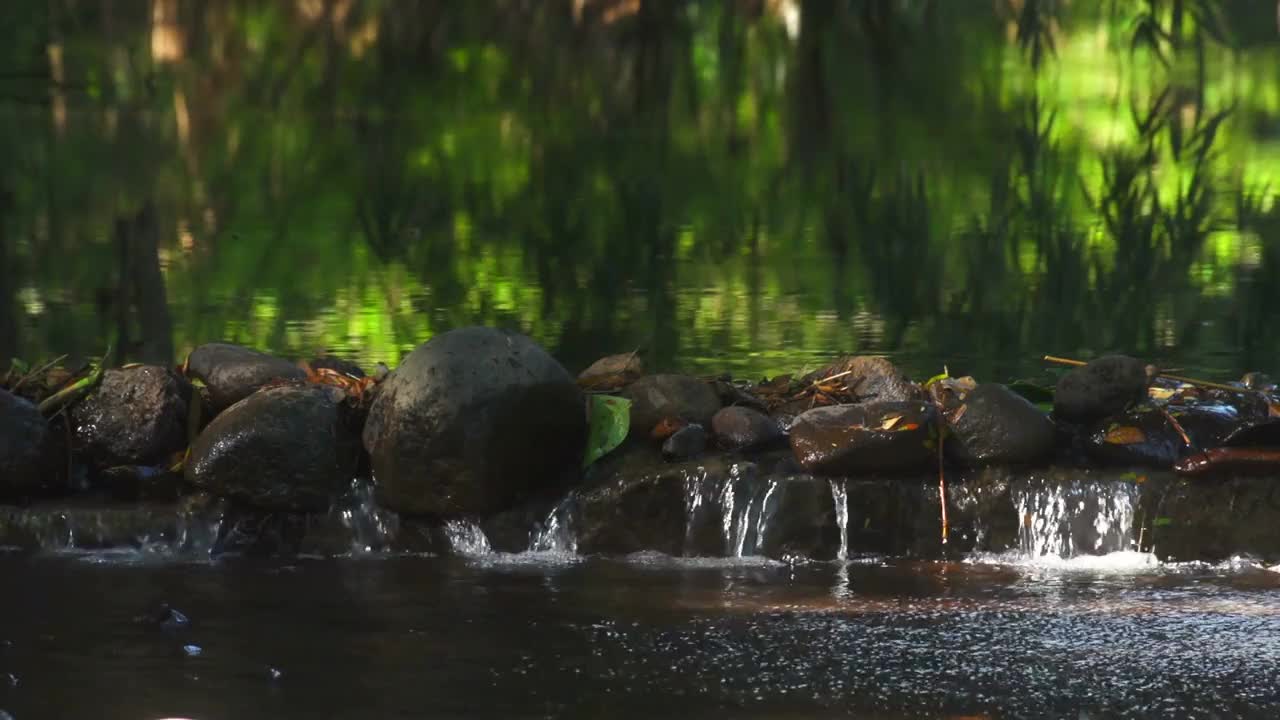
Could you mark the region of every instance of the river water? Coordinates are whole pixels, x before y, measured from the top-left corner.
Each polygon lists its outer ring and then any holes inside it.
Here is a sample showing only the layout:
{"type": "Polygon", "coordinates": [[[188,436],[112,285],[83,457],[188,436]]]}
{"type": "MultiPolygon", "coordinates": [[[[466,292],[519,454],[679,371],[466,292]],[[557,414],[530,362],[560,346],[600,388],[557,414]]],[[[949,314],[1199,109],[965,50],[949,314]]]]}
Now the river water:
{"type": "Polygon", "coordinates": [[[1127,552],[1051,563],[980,557],[962,563],[872,559],[791,565],[758,559],[700,560],[645,554],[607,560],[543,554],[454,557],[381,556],[285,561],[234,559],[195,563],[132,553],[0,557],[0,576],[19,579],[0,594],[0,706],[18,720],[34,718],[465,717],[1039,718],[1164,717],[1275,717],[1280,711],[1280,573],[1240,560],[1215,566],[1158,566],[1147,556],[1127,552]]]}

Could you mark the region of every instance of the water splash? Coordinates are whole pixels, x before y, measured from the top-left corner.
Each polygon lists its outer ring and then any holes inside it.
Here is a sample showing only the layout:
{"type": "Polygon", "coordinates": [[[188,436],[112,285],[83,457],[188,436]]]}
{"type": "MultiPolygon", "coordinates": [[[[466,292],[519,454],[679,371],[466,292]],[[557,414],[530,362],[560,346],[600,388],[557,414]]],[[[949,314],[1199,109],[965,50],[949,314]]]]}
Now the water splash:
{"type": "Polygon", "coordinates": [[[487,555],[492,552],[492,547],[484,531],[475,522],[465,519],[451,519],[444,524],[443,529],[446,540],[451,550],[457,554],[470,556],[487,555]]]}
{"type": "Polygon", "coordinates": [[[342,524],[350,534],[352,551],[358,553],[370,553],[388,549],[398,534],[400,526],[398,514],[379,507],[375,498],[375,483],[354,479],[351,483],[350,490],[339,508],[339,517],[342,524]]]}
{"type": "Polygon", "coordinates": [[[780,484],[776,479],[759,480],[753,464],[734,464],[720,491],[721,526],[726,556],[740,558],[758,554],[764,546],[772,519],[777,509],[776,495],[780,484]]]}
{"type": "Polygon", "coordinates": [[[704,507],[715,497],[715,490],[714,483],[709,483],[707,470],[700,467],[696,471],[685,473],[684,480],[685,502],[685,533],[682,549],[682,555],[689,556],[694,554],[696,542],[696,532],[702,520],[704,507]]]}
{"type": "Polygon", "coordinates": [[[848,508],[847,485],[846,481],[842,479],[838,480],[832,479],[830,483],[837,525],[839,530],[839,539],[840,545],[836,556],[839,561],[846,561],[848,557],[848,508]]]}
{"type": "Polygon", "coordinates": [[[1138,493],[1136,486],[1129,482],[1089,481],[1052,482],[1033,480],[1028,485],[1014,488],[1013,499],[1020,521],[1019,546],[1022,553],[1033,558],[1050,556],[1068,558],[1086,554],[1097,555],[1131,550],[1133,546],[1133,522],[1138,493]]]}
{"type": "Polygon", "coordinates": [[[573,528],[573,514],[574,502],[572,496],[568,496],[554,507],[540,528],[531,533],[529,552],[573,555],[577,553],[577,540],[573,528]]]}

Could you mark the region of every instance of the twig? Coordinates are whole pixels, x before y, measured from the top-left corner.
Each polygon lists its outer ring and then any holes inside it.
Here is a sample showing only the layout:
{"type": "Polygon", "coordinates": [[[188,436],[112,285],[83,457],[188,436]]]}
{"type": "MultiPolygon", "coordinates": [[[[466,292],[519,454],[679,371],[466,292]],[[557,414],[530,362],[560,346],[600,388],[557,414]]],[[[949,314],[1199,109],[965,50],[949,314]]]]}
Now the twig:
{"type": "Polygon", "coordinates": [[[949,531],[947,512],[947,495],[944,468],[943,446],[945,438],[945,424],[940,424],[938,443],[938,462],[939,490],[941,513],[941,541],[943,545],[947,544],[949,531]]]}
{"type": "MultiPolygon", "coordinates": [[[[1219,383],[1161,372],[1157,372],[1156,376],[1196,386],[1244,394],[1256,392],[1247,388],[1219,383]]],[[[1043,361],[1061,365],[1078,367],[1088,364],[1082,361],[1067,358],[1045,355],[1043,361]]]]}
{"type": "Polygon", "coordinates": [[[111,353],[111,348],[109,344],[107,350],[88,376],[77,381],[44,399],[38,406],[38,411],[46,417],[50,417],[88,393],[101,381],[108,359],[111,353]]]}
{"type": "Polygon", "coordinates": [[[1179,433],[1187,448],[1194,449],[1192,442],[1185,430],[1172,414],[1162,405],[1157,405],[1158,408],[1172,427],[1179,433]]]}
{"type": "Polygon", "coordinates": [[[17,382],[10,390],[10,392],[15,392],[25,383],[39,374],[45,372],[64,360],[69,356],[64,354],[51,361],[29,372],[17,381],[17,382]]]}

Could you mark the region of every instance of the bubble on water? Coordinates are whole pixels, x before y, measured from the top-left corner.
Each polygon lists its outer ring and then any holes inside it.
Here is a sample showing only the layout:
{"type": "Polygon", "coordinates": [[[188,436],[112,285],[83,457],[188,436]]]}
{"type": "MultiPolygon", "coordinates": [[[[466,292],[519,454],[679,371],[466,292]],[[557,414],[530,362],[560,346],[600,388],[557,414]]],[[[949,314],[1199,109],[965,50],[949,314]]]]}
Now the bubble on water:
{"type": "Polygon", "coordinates": [[[272,666],[267,666],[267,674],[271,680],[279,680],[283,676],[283,672],[279,669],[272,666]]]}
{"type": "Polygon", "coordinates": [[[182,646],[184,653],[189,657],[197,657],[202,654],[203,650],[200,646],[192,644],[182,646]]]}
{"type": "Polygon", "coordinates": [[[17,687],[20,681],[19,677],[13,673],[9,673],[5,675],[5,680],[10,687],[17,687]]]}

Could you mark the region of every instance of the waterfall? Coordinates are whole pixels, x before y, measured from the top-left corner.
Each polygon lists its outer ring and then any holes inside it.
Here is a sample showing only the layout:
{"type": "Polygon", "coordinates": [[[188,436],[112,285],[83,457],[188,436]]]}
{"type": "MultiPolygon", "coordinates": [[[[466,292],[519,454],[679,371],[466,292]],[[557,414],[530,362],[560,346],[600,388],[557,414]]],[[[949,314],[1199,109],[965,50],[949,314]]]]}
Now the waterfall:
{"type": "Polygon", "coordinates": [[[844,561],[848,559],[848,504],[846,480],[839,480],[831,479],[830,484],[839,536],[840,545],[837,556],[837,560],[844,561]]]}
{"type": "Polygon", "coordinates": [[[696,532],[702,519],[704,507],[715,498],[715,489],[713,483],[708,483],[708,474],[705,469],[700,467],[694,472],[686,473],[684,477],[685,505],[685,533],[682,549],[682,554],[688,556],[695,553],[696,537],[696,532]]]}
{"type": "Polygon", "coordinates": [[[350,532],[352,552],[367,553],[386,549],[393,542],[399,531],[399,517],[393,512],[384,509],[377,505],[374,495],[375,484],[356,479],[351,482],[350,488],[339,514],[341,523],[350,532]]]}
{"type": "Polygon", "coordinates": [[[492,552],[491,545],[484,531],[473,521],[462,519],[451,519],[444,524],[443,529],[449,547],[455,553],[463,555],[484,555],[492,552]]]}
{"type": "Polygon", "coordinates": [[[1076,481],[1058,482],[1032,480],[1029,485],[1013,489],[1013,500],[1020,519],[1019,543],[1022,554],[1033,557],[1054,556],[1064,558],[1087,554],[1098,555],[1132,549],[1134,510],[1138,494],[1135,485],[1125,482],[1076,481]]]}
{"type": "Polygon", "coordinates": [[[774,499],[780,483],[775,479],[760,480],[756,477],[755,466],[751,464],[734,464],[719,493],[721,516],[721,529],[727,556],[740,558],[759,554],[766,540],[770,522],[777,510],[777,503],[774,499]]]}
{"type": "Polygon", "coordinates": [[[573,497],[568,496],[553,508],[540,528],[531,533],[529,551],[560,554],[577,554],[577,541],[573,529],[572,515],[573,509],[573,497]]]}

